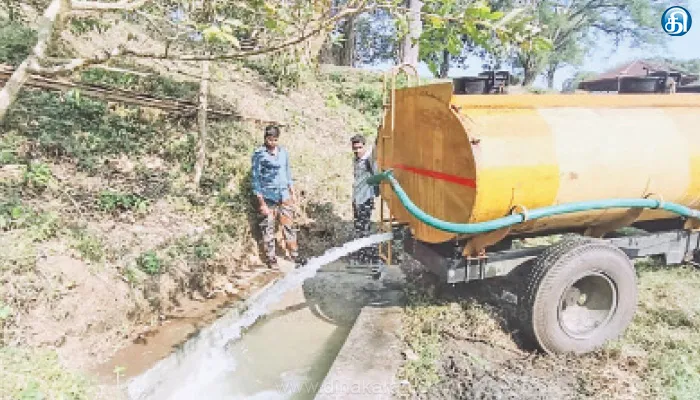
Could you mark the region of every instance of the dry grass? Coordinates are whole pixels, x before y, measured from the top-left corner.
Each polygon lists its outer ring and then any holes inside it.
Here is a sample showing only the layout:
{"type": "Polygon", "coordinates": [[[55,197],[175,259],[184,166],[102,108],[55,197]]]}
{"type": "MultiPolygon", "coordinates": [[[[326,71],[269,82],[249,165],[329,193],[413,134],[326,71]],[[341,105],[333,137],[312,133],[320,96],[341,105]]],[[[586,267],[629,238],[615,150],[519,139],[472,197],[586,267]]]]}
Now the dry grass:
{"type": "Polygon", "coordinates": [[[67,371],[61,364],[55,352],[46,350],[30,350],[25,348],[5,347],[0,347],[0,371],[0,399],[61,399],[86,400],[95,398],[95,393],[92,389],[93,383],[83,376],[77,373],[67,371]]]}

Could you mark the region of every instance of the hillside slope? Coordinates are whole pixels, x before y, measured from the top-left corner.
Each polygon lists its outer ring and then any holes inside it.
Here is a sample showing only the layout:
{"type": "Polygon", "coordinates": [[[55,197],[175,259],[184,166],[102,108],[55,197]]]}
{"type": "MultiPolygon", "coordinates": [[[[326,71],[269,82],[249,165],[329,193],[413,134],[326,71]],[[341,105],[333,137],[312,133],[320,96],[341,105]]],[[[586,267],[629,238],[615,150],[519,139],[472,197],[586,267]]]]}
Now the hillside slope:
{"type": "MultiPolygon", "coordinates": [[[[71,392],[78,398],[95,398],[94,386],[82,378],[132,342],[143,342],[161,327],[183,316],[189,317],[204,304],[238,301],[278,274],[263,267],[257,256],[256,219],[251,207],[249,186],[250,154],[262,140],[262,125],[254,121],[225,119],[210,120],[207,161],[200,191],[193,190],[191,183],[197,127],[194,117],[180,117],[155,110],[82,97],[79,91],[59,93],[25,89],[6,120],[0,138],[0,258],[0,340],[0,363],[4,365],[3,379],[15,397],[33,390],[50,397],[71,392]],[[60,379],[47,379],[60,370],[60,379]]],[[[344,70],[306,71],[299,86],[283,93],[271,84],[281,74],[267,58],[245,64],[221,63],[212,66],[211,96],[215,106],[231,108],[248,117],[276,121],[284,125],[281,142],[291,153],[294,178],[303,195],[300,204],[301,252],[309,257],[350,238],[351,156],[348,139],[355,133],[373,134],[381,106],[380,76],[344,70]]],[[[119,64],[123,68],[138,70],[139,74],[91,69],[73,75],[73,80],[192,100],[198,91],[198,65],[163,63],[119,64]]],[[[80,51],[81,42],[75,38],[75,51],[80,51]]]]}

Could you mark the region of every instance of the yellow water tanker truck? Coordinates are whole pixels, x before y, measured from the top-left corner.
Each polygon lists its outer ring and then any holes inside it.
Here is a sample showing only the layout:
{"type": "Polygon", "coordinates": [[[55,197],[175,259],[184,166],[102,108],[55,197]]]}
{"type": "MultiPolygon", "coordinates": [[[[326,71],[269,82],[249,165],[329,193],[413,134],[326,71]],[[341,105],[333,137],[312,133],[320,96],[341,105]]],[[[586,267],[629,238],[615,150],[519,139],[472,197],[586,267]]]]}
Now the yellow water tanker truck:
{"type": "Polygon", "coordinates": [[[526,329],[542,350],[552,353],[592,351],[621,334],[632,320],[637,304],[636,274],[631,258],[657,256],[668,265],[698,261],[700,204],[700,95],[692,94],[631,93],[597,94],[457,94],[454,85],[449,82],[390,90],[374,153],[383,172],[371,179],[380,183],[382,202],[390,212],[391,226],[404,228],[403,250],[419,261],[442,282],[452,284],[525,272],[518,304],[527,316],[526,329]],[[514,239],[564,233],[556,244],[513,249],[514,239]]]}

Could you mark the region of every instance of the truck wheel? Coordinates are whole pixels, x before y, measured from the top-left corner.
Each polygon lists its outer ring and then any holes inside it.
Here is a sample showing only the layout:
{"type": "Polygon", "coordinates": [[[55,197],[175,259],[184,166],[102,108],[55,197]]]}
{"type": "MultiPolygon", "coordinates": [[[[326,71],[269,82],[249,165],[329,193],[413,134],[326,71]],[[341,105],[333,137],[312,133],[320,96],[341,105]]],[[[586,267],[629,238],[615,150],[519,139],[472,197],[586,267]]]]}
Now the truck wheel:
{"type": "Polygon", "coordinates": [[[566,238],[549,248],[538,258],[528,279],[524,298],[525,314],[529,319],[527,325],[532,337],[542,350],[548,353],[585,353],[601,347],[606,341],[616,338],[627,328],[635,313],[637,301],[637,287],[635,270],[631,261],[621,250],[605,241],[574,236],[566,238]]]}

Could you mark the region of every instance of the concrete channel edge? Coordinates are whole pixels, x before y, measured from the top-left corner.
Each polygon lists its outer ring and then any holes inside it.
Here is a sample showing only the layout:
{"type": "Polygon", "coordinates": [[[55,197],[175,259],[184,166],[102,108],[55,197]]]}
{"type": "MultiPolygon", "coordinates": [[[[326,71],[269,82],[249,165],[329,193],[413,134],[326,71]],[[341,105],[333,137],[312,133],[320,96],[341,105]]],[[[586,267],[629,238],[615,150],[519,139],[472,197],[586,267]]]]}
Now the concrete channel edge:
{"type": "Polygon", "coordinates": [[[364,306],[361,311],[352,329],[315,396],[315,400],[347,399],[358,400],[383,400],[392,398],[398,383],[396,374],[401,364],[401,343],[400,334],[402,327],[402,306],[381,307],[373,306],[364,306]]]}

